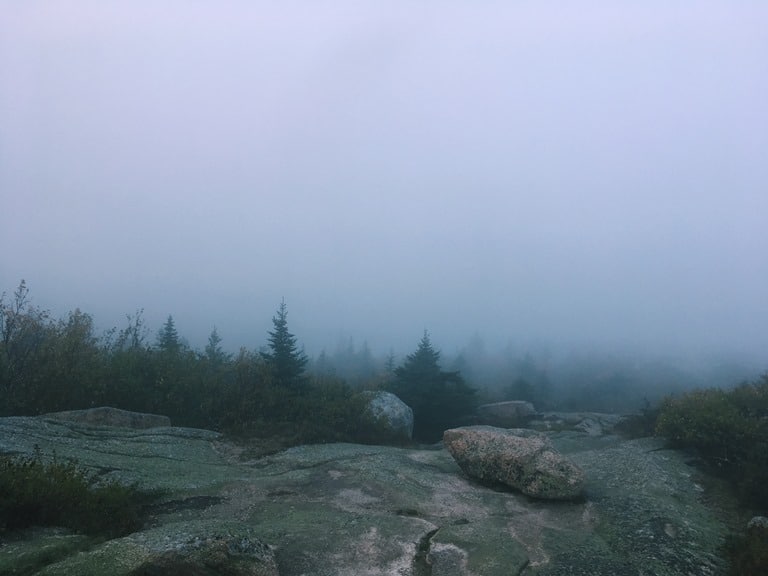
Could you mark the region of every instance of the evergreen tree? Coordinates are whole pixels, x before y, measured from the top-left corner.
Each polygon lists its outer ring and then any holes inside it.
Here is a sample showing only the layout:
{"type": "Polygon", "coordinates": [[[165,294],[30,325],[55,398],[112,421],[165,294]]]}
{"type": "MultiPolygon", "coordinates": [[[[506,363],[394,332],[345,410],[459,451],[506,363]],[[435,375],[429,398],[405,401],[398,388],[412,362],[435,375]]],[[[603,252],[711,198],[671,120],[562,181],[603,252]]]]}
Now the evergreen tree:
{"type": "Polygon", "coordinates": [[[306,382],[305,375],[305,370],[308,360],[307,356],[298,348],[296,337],[289,332],[287,322],[287,308],[283,299],[275,317],[272,320],[275,329],[269,332],[268,345],[269,351],[262,353],[265,361],[269,367],[277,384],[294,389],[303,387],[306,382]]]}
{"type": "Polygon", "coordinates": [[[395,374],[401,381],[414,383],[418,382],[427,383],[435,381],[439,379],[441,374],[439,364],[440,352],[433,349],[428,332],[425,330],[424,334],[415,352],[407,356],[403,365],[395,369],[395,374]]]}
{"type": "Polygon", "coordinates": [[[443,372],[439,367],[440,353],[433,348],[427,331],[425,331],[416,351],[407,356],[403,365],[395,369],[395,378],[387,388],[399,397],[414,410],[414,439],[423,441],[432,442],[439,440],[444,430],[459,424],[462,417],[472,412],[476,403],[475,390],[466,384],[458,371],[443,372]]]}
{"type": "Polygon", "coordinates": [[[221,363],[227,358],[221,347],[222,339],[218,333],[217,329],[214,325],[214,327],[208,338],[208,342],[205,348],[205,355],[210,363],[215,366],[221,363]]]}
{"type": "Polygon", "coordinates": [[[159,332],[157,342],[161,351],[173,353],[179,351],[180,345],[179,338],[172,315],[169,315],[165,323],[159,332]]]}
{"type": "Polygon", "coordinates": [[[395,355],[393,350],[390,350],[386,358],[385,363],[385,371],[389,374],[394,374],[395,368],[395,355]]]}

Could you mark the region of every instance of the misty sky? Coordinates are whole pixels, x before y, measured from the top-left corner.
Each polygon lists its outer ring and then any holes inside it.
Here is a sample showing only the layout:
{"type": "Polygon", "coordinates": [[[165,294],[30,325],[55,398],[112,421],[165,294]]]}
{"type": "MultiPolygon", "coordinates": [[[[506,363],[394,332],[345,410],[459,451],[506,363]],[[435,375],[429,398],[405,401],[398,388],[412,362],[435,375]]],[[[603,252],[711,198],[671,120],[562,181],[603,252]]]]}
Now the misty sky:
{"type": "Polygon", "coordinates": [[[154,334],[169,313],[191,345],[202,347],[214,323],[229,349],[262,347],[281,297],[288,303],[289,326],[312,355],[350,337],[380,353],[413,351],[425,328],[443,351],[453,352],[478,332],[490,346],[528,340],[634,347],[642,351],[742,352],[768,360],[768,3],[761,1],[521,1],[517,2],[399,1],[283,1],[49,2],[0,0],[0,290],[10,293],[24,277],[36,304],[60,316],[77,307],[93,315],[99,329],[125,325],[125,316],[141,307],[154,334]]]}

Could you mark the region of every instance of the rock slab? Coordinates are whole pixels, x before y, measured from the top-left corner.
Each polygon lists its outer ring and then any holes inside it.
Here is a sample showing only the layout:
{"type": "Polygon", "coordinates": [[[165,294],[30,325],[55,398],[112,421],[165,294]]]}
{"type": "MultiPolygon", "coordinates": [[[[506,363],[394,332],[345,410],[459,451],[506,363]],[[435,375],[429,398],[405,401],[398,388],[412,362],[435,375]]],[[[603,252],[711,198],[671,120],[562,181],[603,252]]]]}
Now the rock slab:
{"type": "Polygon", "coordinates": [[[57,412],[44,415],[45,418],[81,423],[98,426],[109,426],[136,429],[146,429],[171,426],[171,421],[167,416],[154,414],[133,412],[111,407],[97,407],[88,409],[57,412]]]}
{"type": "Polygon", "coordinates": [[[517,490],[528,496],[541,499],[565,500],[579,497],[584,490],[585,475],[582,470],[554,448],[547,436],[525,429],[505,429],[486,426],[469,426],[445,431],[443,439],[445,446],[465,473],[469,476],[486,482],[499,482],[517,490]]]}
{"type": "Polygon", "coordinates": [[[39,576],[166,576],[252,573],[260,576],[274,574],[267,545],[281,576],[592,576],[600,574],[635,576],[723,575],[727,570],[718,554],[728,530],[704,503],[709,497],[684,455],[663,449],[662,441],[652,438],[628,441],[614,436],[593,437],[578,431],[548,433],[553,445],[587,472],[586,499],[554,502],[529,498],[516,491],[495,489],[470,480],[446,450],[336,444],[301,446],[268,456],[254,456],[251,444],[235,443],[213,432],[183,428],[127,429],[40,418],[0,418],[0,453],[74,459],[103,478],[138,484],[143,489],[164,491],[165,496],[153,506],[145,527],[133,534],[107,541],[51,530],[0,536],[0,575],[23,574],[39,576]],[[210,567],[196,571],[200,561],[210,567]]]}

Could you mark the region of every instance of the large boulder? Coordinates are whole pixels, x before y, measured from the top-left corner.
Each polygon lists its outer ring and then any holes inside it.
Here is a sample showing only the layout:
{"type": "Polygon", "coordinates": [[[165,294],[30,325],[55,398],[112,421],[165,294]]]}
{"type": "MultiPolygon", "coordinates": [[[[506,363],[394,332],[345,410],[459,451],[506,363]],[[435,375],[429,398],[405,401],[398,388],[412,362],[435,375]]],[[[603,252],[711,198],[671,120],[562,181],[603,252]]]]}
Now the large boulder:
{"type": "Polygon", "coordinates": [[[462,469],[468,476],[484,481],[502,483],[519,491],[528,496],[541,499],[574,499],[582,494],[585,482],[584,472],[564,456],[555,450],[547,436],[529,430],[496,428],[488,426],[472,426],[445,430],[443,440],[446,447],[462,469]]]}
{"type": "Polygon", "coordinates": [[[367,401],[366,410],[372,421],[370,430],[366,431],[365,435],[374,437],[378,436],[383,440],[411,440],[413,430],[413,410],[394,394],[384,391],[367,391],[363,393],[367,401]]]}
{"type": "Polygon", "coordinates": [[[477,408],[476,412],[480,424],[500,427],[505,428],[516,428],[520,427],[533,417],[537,413],[532,403],[525,401],[505,401],[481,405],[477,408]]]}
{"type": "Polygon", "coordinates": [[[145,429],[171,426],[171,421],[167,416],[161,415],[128,411],[111,407],[97,407],[87,409],[58,412],[45,414],[45,418],[75,422],[99,426],[110,426],[135,429],[145,429]]]}

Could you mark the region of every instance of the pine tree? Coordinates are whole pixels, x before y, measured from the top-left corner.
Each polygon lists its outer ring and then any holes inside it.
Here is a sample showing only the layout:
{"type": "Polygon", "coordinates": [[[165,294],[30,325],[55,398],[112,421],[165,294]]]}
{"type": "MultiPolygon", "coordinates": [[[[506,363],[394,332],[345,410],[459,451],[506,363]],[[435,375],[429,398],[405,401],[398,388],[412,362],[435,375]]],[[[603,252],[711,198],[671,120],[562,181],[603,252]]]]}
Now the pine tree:
{"type": "Polygon", "coordinates": [[[217,329],[214,325],[214,327],[208,338],[208,342],[205,348],[205,354],[209,362],[213,365],[217,365],[223,362],[227,358],[221,347],[222,339],[218,333],[217,329]]]}
{"type": "Polygon", "coordinates": [[[405,382],[414,383],[418,382],[423,386],[432,384],[440,379],[440,369],[439,364],[440,352],[434,350],[428,332],[425,330],[424,334],[418,346],[416,352],[407,356],[403,365],[395,369],[395,374],[401,381],[405,382]]]}
{"type": "Polygon", "coordinates": [[[179,352],[180,344],[179,338],[172,315],[169,315],[165,323],[159,332],[157,342],[159,347],[163,352],[174,353],[179,352]]]}
{"type": "Polygon", "coordinates": [[[268,345],[269,351],[262,354],[267,364],[270,368],[277,384],[294,389],[302,387],[306,382],[304,376],[308,358],[298,347],[296,337],[289,332],[287,322],[287,307],[283,299],[275,317],[272,320],[275,329],[269,332],[268,345]]]}
{"type": "Polygon", "coordinates": [[[475,390],[467,385],[458,371],[443,372],[439,367],[440,353],[433,348],[427,331],[425,331],[416,351],[407,356],[403,365],[395,369],[395,378],[389,386],[389,390],[411,407],[414,413],[414,439],[430,442],[440,440],[443,430],[459,424],[462,417],[472,412],[476,403],[475,390]]]}

